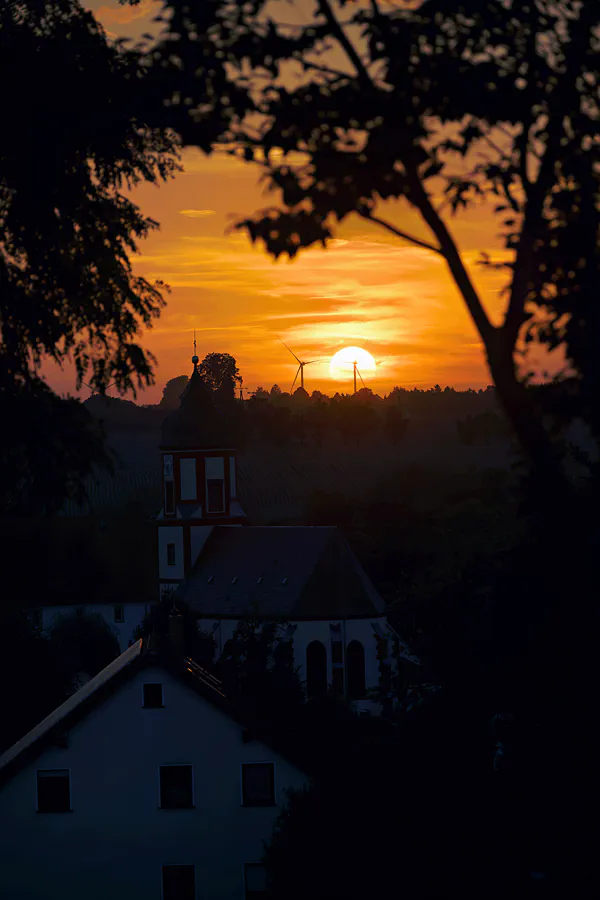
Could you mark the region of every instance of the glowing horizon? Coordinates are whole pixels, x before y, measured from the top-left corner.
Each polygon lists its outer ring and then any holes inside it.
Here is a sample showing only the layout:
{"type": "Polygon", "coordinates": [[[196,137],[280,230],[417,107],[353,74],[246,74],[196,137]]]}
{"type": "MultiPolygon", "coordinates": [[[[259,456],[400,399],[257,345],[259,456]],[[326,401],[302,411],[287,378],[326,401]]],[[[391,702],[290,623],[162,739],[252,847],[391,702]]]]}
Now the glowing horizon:
{"type": "MultiPolygon", "coordinates": [[[[152,281],[160,279],[172,286],[162,316],[142,337],[143,346],[157,357],[155,386],[138,395],[137,403],[157,403],[168,379],[191,371],[193,329],[197,331],[199,357],[211,352],[228,352],[236,358],[247,391],[276,384],[289,391],[298,364],[278,341],[280,337],[300,359],[321,361],[305,368],[305,389],[335,392],[328,361],[345,346],[365,347],[378,362],[374,371],[362,373],[368,386],[381,395],[396,387],[429,387],[435,384],[479,388],[491,383],[480,340],[441,256],[405,243],[355,216],[344,222],[328,249],[310,248],[291,263],[273,260],[240,233],[225,235],[232,218],[244,217],[265,205],[256,170],[219,152],[209,157],[191,148],[183,153],[184,172],[161,187],[142,184],[129,194],[144,213],[160,222],[160,230],[143,242],[132,262],[135,273],[152,281]]],[[[494,322],[498,322],[504,274],[477,268],[480,252],[498,253],[492,212],[480,206],[450,223],[470,273],[494,322]]],[[[152,17],[162,4],[149,0],[132,7],[119,5],[117,0],[91,0],[87,4],[109,33],[135,39],[153,28],[152,17]]],[[[427,230],[416,214],[400,204],[383,204],[381,216],[427,240],[427,230]]],[[[60,392],[75,392],[75,372],[48,364],[42,369],[50,384],[60,392]]],[[[85,389],[78,394],[84,399],[90,393],[85,389]]]]}

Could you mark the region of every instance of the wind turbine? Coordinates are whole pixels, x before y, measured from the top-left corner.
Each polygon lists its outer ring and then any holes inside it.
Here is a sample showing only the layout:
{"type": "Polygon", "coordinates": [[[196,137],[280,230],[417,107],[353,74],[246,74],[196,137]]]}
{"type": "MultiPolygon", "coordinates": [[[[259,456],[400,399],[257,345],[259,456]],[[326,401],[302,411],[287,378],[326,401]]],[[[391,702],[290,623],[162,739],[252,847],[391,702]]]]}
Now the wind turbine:
{"type": "MultiPolygon", "coordinates": [[[[92,391],[90,397],[96,395],[96,394],[101,395],[101,392],[90,385],[88,383],[82,382],[82,383],[92,391]]],[[[116,385],[117,383],[116,381],[106,386],[105,391],[105,393],[110,388],[116,385]]]]}
{"type": "Polygon", "coordinates": [[[304,369],[305,365],[312,364],[317,362],[320,360],[305,361],[301,361],[291,349],[280,339],[279,340],[283,345],[291,354],[295,358],[299,365],[295,375],[294,381],[293,381],[290,393],[293,393],[294,386],[298,377],[298,374],[300,374],[300,387],[304,390],[304,369]]]}
{"type": "Polygon", "coordinates": [[[362,375],[358,369],[358,364],[356,360],[352,363],[353,367],[354,394],[358,393],[357,392],[357,377],[357,372],[363,385],[366,389],[366,386],[362,375]]]}

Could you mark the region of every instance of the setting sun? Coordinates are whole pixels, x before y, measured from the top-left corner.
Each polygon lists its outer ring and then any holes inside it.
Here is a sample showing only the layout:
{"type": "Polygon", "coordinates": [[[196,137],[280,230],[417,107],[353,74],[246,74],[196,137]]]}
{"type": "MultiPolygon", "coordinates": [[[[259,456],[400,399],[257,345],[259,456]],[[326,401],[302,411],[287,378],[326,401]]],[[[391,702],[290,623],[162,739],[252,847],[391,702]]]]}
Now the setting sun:
{"type": "Polygon", "coordinates": [[[358,347],[352,346],[343,348],[336,353],[332,358],[330,362],[330,376],[336,380],[346,380],[353,372],[353,366],[356,361],[358,371],[363,373],[376,371],[376,364],[372,355],[367,351],[358,347]]]}

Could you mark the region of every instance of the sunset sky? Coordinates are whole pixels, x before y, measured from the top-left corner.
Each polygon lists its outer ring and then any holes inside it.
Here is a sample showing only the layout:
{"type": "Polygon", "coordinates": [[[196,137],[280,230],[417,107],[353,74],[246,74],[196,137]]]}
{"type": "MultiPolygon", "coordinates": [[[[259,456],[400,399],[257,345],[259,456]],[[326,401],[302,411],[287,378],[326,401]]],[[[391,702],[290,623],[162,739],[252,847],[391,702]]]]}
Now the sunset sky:
{"type": "MultiPolygon", "coordinates": [[[[330,378],[329,359],[344,345],[364,346],[377,361],[377,372],[364,380],[375,392],[386,393],[396,385],[428,387],[436,383],[462,388],[486,386],[489,382],[480,342],[440,256],[408,245],[355,217],[342,227],[332,247],[305,251],[294,262],[274,261],[241,234],[225,235],[229,222],[274,202],[263,195],[255,169],[225,156],[206,157],[194,149],[184,153],[184,172],[165,185],[140,187],[133,195],[144,213],[160,221],[161,228],[141,245],[135,271],[149,279],[164,279],[172,288],[160,319],[144,336],[144,345],[158,357],[157,385],[138,397],[138,403],[158,402],[165,381],[191,369],[192,333],[196,328],[199,357],[211,351],[229,352],[236,357],[247,389],[276,384],[289,391],[295,372],[295,362],[278,340],[279,336],[301,359],[322,359],[305,370],[306,387],[330,393],[351,390],[351,370],[346,383],[330,378]]],[[[119,6],[116,0],[87,3],[109,33],[134,38],[151,29],[153,16],[161,5],[147,0],[134,8],[119,6]]],[[[453,223],[466,261],[473,264],[481,250],[497,251],[494,224],[488,211],[481,210],[453,223]]],[[[471,269],[490,313],[502,308],[498,292],[503,277],[471,269]]],[[[377,213],[429,240],[425,227],[408,209],[393,205],[377,213]]],[[[50,373],[51,384],[60,391],[74,391],[73,372],[50,373]]]]}

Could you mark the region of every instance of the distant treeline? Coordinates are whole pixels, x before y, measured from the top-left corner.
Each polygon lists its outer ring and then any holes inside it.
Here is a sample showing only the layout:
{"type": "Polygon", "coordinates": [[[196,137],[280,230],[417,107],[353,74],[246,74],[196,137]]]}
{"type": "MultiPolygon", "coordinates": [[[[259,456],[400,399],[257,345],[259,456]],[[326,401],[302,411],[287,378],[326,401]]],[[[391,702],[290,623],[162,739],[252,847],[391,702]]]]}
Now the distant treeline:
{"type": "MultiPolygon", "coordinates": [[[[221,411],[235,422],[239,435],[240,445],[256,441],[276,444],[289,442],[321,444],[332,441],[362,442],[375,439],[383,439],[395,443],[402,441],[415,422],[456,423],[460,440],[466,444],[480,443],[506,435],[506,424],[498,411],[494,388],[460,391],[450,387],[441,388],[438,384],[428,390],[396,388],[383,397],[364,387],[355,394],[335,394],[331,397],[318,391],[308,392],[301,387],[292,394],[284,392],[275,384],[269,391],[260,386],[254,392],[226,403],[221,411]]],[[[92,413],[112,428],[159,429],[167,411],[178,404],[181,387],[181,381],[176,392],[165,389],[163,401],[155,406],[139,406],[132,402],[108,398],[92,397],[86,404],[92,413]]]]}

